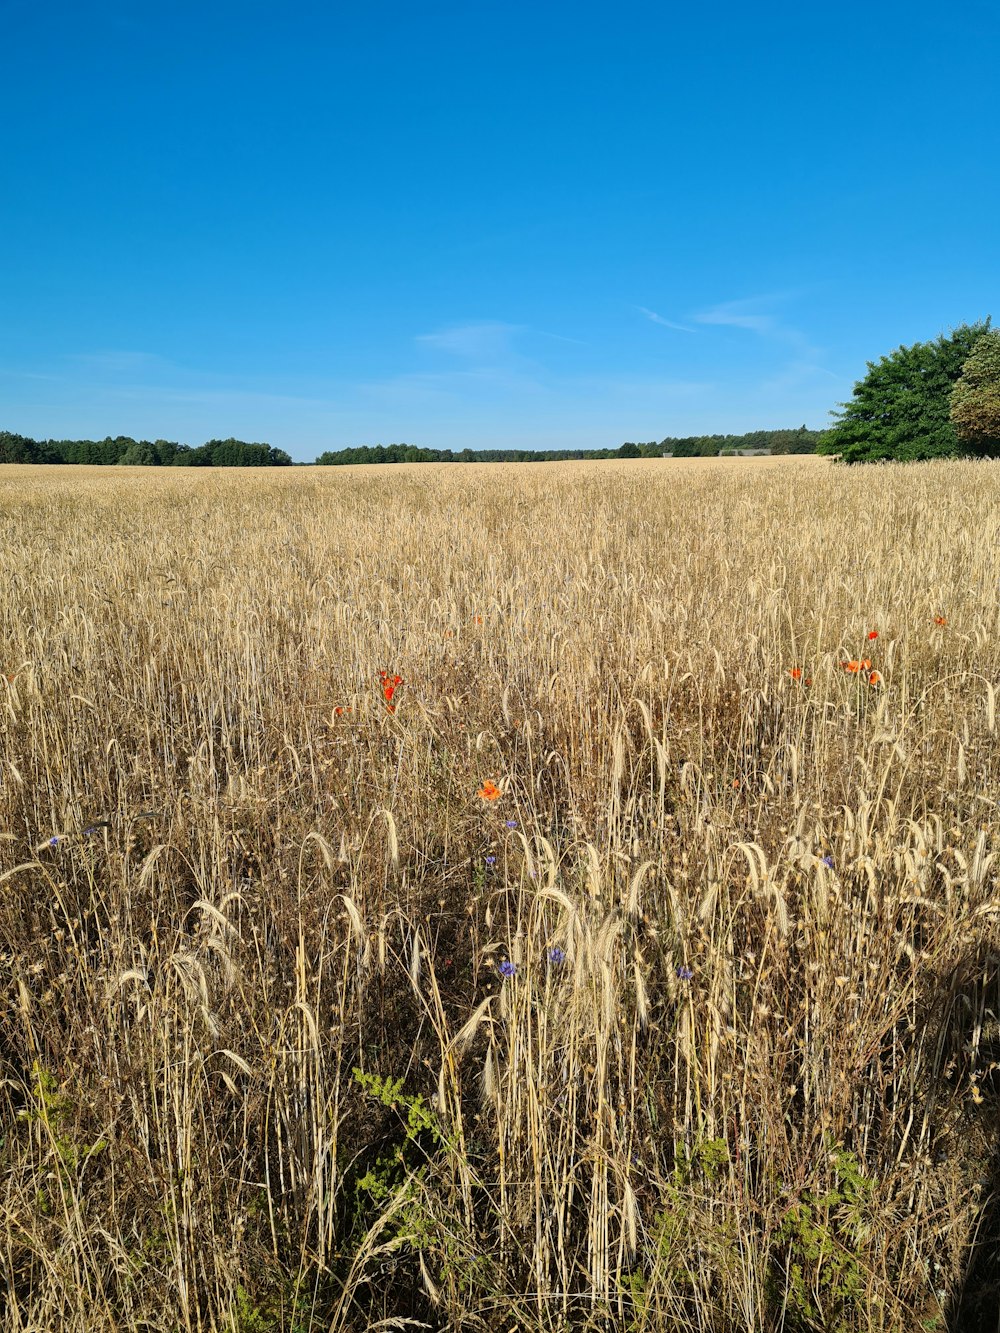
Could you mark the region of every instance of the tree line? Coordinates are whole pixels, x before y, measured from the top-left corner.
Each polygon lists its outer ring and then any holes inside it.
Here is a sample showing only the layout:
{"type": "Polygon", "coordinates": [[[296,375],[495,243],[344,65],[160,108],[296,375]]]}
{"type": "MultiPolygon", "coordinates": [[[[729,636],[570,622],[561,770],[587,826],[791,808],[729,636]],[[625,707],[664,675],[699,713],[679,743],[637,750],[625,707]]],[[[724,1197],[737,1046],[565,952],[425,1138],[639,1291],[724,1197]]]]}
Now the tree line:
{"type": "Polygon", "coordinates": [[[626,458],[701,457],[742,452],[768,451],[772,453],[814,453],[822,432],[807,429],[804,425],[796,429],[760,430],[741,435],[721,434],[685,437],[668,437],[660,441],[642,442],[627,442],[616,448],[573,450],[464,449],[460,451],[426,448],[407,444],[369,445],[324,452],[315,460],[318,465],[350,465],[384,463],[457,462],[537,462],[626,458]]]}
{"type": "MultiPolygon", "coordinates": [[[[586,450],[464,449],[459,451],[418,447],[410,444],[368,445],[324,452],[315,461],[320,465],[419,462],[536,462],[589,459],[682,457],[703,457],[742,452],[813,453],[821,433],[802,426],[796,429],[760,430],[741,435],[723,434],[667,438],[646,443],[627,442],[618,447],[586,450]]],[[[263,443],[250,443],[234,439],[211,440],[197,447],[166,440],[136,440],[129,436],[107,437],[101,440],[37,440],[13,432],[0,431],[0,463],[78,464],[139,466],[230,467],[267,467],[292,465],[288,452],[263,443]]]]}
{"type": "Polygon", "coordinates": [[[289,453],[264,443],[250,443],[234,439],[212,440],[196,447],[165,440],[136,440],[126,436],[108,437],[102,440],[38,440],[0,430],[0,463],[25,463],[199,467],[267,467],[292,465],[289,453]]]}

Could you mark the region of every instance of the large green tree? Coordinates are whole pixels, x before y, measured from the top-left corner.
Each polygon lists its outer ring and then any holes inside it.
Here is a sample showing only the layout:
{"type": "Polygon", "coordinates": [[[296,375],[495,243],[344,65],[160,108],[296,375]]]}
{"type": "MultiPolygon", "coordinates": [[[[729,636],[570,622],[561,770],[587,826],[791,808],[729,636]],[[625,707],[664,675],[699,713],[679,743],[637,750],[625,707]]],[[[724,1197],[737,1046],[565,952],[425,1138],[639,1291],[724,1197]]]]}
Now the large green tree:
{"type": "Polygon", "coordinates": [[[816,452],[841,455],[845,462],[906,461],[954,456],[971,452],[958,438],[949,414],[953,387],[978,340],[989,330],[989,319],[972,325],[962,325],[935,340],[900,348],[876,362],[868,362],[868,375],[856,384],[851,402],[844,404],[833,427],[822,438],[816,452]]]}
{"type": "Polygon", "coordinates": [[[950,410],[950,418],[958,439],[966,451],[982,456],[1000,456],[1000,331],[992,330],[984,333],[976,342],[952,391],[950,410]]]}
{"type": "Polygon", "coordinates": [[[153,445],[148,441],[133,441],[117,460],[118,465],[129,466],[155,466],[157,462],[156,452],[153,445]]]}

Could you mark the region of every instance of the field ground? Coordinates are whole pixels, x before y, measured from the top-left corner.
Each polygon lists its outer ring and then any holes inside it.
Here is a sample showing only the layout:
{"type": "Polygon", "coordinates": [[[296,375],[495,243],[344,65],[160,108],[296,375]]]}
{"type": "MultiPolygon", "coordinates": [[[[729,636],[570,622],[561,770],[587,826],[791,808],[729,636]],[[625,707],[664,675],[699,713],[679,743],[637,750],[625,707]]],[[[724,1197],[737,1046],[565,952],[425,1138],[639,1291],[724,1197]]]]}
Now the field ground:
{"type": "Polygon", "coordinates": [[[1000,905],[995,854],[1000,828],[1000,467],[972,462],[849,470],[811,457],[751,460],[217,471],[3,467],[0,481],[0,1329],[297,1332],[375,1328],[888,1332],[996,1328],[1000,1237],[1000,905]]]}

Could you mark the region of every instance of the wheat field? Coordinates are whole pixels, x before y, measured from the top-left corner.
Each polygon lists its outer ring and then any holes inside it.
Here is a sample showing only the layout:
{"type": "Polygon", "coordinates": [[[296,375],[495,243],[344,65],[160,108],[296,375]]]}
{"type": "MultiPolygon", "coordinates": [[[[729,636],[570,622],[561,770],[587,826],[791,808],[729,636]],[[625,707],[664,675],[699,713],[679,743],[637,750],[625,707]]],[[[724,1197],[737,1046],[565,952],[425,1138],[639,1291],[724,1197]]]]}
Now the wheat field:
{"type": "Polygon", "coordinates": [[[1000,1152],[1000,897],[995,849],[1000,832],[1000,468],[963,462],[859,469],[795,459],[223,471],[9,467],[0,470],[0,1327],[7,1333],[128,1329],[263,1333],[383,1329],[886,1332],[997,1328],[1000,1152]]]}

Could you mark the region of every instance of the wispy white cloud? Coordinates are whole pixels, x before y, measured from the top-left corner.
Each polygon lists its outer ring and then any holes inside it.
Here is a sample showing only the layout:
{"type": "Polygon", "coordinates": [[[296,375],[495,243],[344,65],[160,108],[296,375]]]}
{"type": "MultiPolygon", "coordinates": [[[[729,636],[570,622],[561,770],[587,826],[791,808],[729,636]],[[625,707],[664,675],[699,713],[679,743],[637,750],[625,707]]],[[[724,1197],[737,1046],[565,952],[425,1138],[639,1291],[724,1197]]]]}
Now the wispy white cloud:
{"type": "Polygon", "coordinates": [[[805,359],[796,359],[789,362],[776,374],[761,382],[759,391],[765,394],[776,395],[804,388],[823,380],[831,380],[841,383],[848,383],[844,378],[811,360],[805,359]]]}
{"type": "Polygon", "coordinates": [[[164,403],[236,407],[251,407],[265,405],[325,406],[329,401],[327,397],[260,387],[259,382],[240,375],[226,374],[180,364],[161,354],[135,351],[116,350],[67,354],[54,374],[26,376],[64,385],[69,390],[85,388],[111,401],[141,401],[146,397],[164,403]]]}
{"type": "Polygon", "coordinates": [[[590,345],[581,339],[528,326],[497,321],[482,321],[451,326],[420,335],[415,340],[418,347],[482,365],[526,367],[535,364],[531,357],[541,354],[546,343],[553,343],[584,347],[590,345]]]}
{"type": "Polygon", "coordinates": [[[658,403],[670,403],[680,400],[698,399],[717,391],[718,385],[707,379],[665,379],[658,376],[633,376],[621,375],[589,376],[578,382],[577,392],[586,392],[594,398],[600,397],[615,400],[643,399],[658,403]]]}
{"type": "Polygon", "coordinates": [[[806,332],[787,320],[783,309],[807,294],[802,291],[784,291],[724,302],[698,312],[693,318],[701,325],[745,330],[762,340],[761,354],[773,362],[766,375],[748,390],[756,402],[776,404],[776,409],[771,410],[776,421],[780,415],[804,415],[816,419],[815,400],[831,391],[829,381],[841,383],[843,379],[824,365],[824,350],[814,345],[806,332]],[[795,401],[804,402],[805,408],[793,408],[795,401]]]}
{"type": "Polygon", "coordinates": [[[783,321],[773,308],[791,300],[794,294],[788,293],[774,293],[766,295],[723,302],[695,314],[694,319],[698,324],[731,327],[748,330],[764,337],[784,342],[804,351],[809,345],[807,336],[799,329],[783,321]]]}
{"type": "Polygon", "coordinates": [[[531,330],[533,336],[562,343],[585,347],[592,345],[585,340],[560,334],[553,333],[542,330],[531,330]]]}
{"type": "Polygon", "coordinates": [[[775,315],[762,308],[774,303],[778,298],[771,296],[760,297],[724,302],[697,313],[694,318],[699,324],[727,326],[745,329],[764,335],[775,335],[781,332],[782,326],[775,315]]]}
{"type": "Polygon", "coordinates": [[[405,372],[397,375],[356,384],[347,396],[357,395],[361,401],[410,405],[415,410],[423,405],[447,406],[463,403],[472,404],[496,397],[528,396],[541,391],[541,386],[529,377],[503,367],[471,366],[463,369],[453,369],[437,372],[405,372]]]}
{"type": "Polygon", "coordinates": [[[697,332],[688,325],[681,324],[667,319],[663,317],[656,312],[641,306],[634,307],[649,320],[654,323],[667,328],[674,330],[692,333],[697,332]]]}
{"type": "Polygon", "coordinates": [[[513,351],[513,341],[516,335],[524,331],[522,326],[493,321],[486,321],[451,327],[417,336],[416,341],[421,346],[469,360],[492,360],[509,357],[513,351]]]}
{"type": "Polygon", "coordinates": [[[62,377],[52,374],[35,372],[13,367],[0,367],[0,376],[15,380],[58,382],[62,377]]]}
{"type": "Polygon", "coordinates": [[[226,408],[282,407],[286,406],[324,408],[332,406],[332,399],[284,393],[261,391],[237,387],[214,389],[202,389],[194,387],[134,384],[127,386],[113,386],[105,392],[109,398],[125,401],[141,401],[151,396],[165,403],[226,408]]]}
{"type": "Polygon", "coordinates": [[[147,374],[159,372],[175,372],[181,369],[178,365],[160,354],[131,350],[100,350],[102,351],[70,354],[67,358],[68,362],[99,374],[116,375],[147,374]]]}

